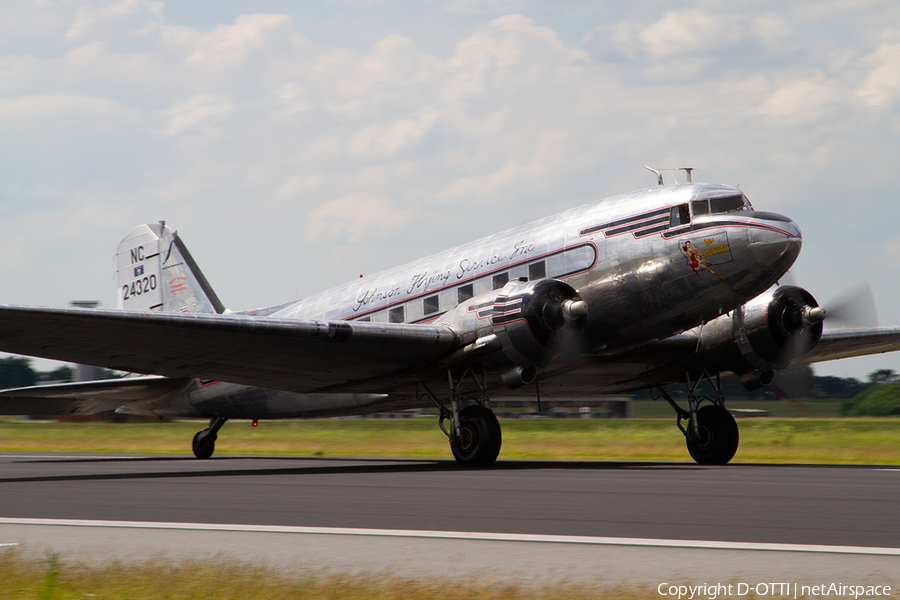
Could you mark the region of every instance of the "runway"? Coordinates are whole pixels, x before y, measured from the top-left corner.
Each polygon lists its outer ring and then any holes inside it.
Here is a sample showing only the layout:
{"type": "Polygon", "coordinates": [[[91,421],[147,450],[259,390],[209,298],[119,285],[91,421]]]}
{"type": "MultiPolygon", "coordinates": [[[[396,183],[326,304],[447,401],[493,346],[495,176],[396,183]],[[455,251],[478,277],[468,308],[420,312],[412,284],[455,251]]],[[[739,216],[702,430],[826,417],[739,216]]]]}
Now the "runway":
{"type": "Polygon", "coordinates": [[[580,580],[623,578],[652,584],[662,578],[695,581],[699,578],[850,577],[873,579],[872,584],[892,584],[900,571],[900,469],[867,467],[751,465],[704,467],[693,464],[499,461],[494,469],[479,471],[461,470],[451,461],[417,460],[336,459],[324,457],[220,457],[205,461],[180,456],[9,454],[0,456],[0,543],[17,543],[31,549],[52,549],[80,556],[212,555],[222,551],[234,558],[344,570],[384,569],[446,575],[462,569],[536,578],[559,577],[580,580]]]}

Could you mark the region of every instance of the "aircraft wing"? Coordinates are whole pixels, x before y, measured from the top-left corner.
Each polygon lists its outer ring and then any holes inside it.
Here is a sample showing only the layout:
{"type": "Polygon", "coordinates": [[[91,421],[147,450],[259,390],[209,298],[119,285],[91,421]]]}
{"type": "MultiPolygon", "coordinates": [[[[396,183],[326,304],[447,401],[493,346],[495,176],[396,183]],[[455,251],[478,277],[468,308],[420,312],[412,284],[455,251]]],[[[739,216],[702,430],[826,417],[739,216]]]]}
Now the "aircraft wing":
{"type": "Polygon", "coordinates": [[[149,400],[174,391],[188,384],[190,380],[182,380],[156,376],[144,376],[94,381],[37,386],[0,390],[0,414],[18,415],[23,414],[53,415],[68,414],[91,414],[108,410],[114,410],[129,402],[149,400]]]}
{"type": "Polygon", "coordinates": [[[457,336],[444,326],[338,321],[295,321],[233,315],[0,306],[0,351],[175,378],[194,377],[297,392],[330,391],[386,378],[395,379],[403,373],[423,368],[455,346],[457,336]]]}
{"type": "Polygon", "coordinates": [[[812,351],[803,356],[800,360],[807,363],[874,354],[900,350],[900,327],[894,327],[886,328],[835,329],[823,331],[821,339],[812,351]]]}

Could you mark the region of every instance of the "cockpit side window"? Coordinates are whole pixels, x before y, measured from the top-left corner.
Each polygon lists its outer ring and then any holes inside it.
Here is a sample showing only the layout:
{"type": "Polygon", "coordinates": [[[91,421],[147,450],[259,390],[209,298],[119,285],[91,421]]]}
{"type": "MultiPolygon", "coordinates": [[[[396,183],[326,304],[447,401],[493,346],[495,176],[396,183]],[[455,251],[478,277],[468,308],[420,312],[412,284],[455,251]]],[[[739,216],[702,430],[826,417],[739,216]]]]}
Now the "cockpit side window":
{"type": "Polygon", "coordinates": [[[692,201],[692,208],[693,216],[695,217],[709,214],[709,204],[707,200],[702,200],[698,201],[692,201]]]}
{"type": "Polygon", "coordinates": [[[742,210],[744,207],[745,198],[741,195],[737,195],[733,196],[729,196],[716,198],[712,198],[709,200],[711,213],[715,214],[732,212],[742,210]]]}
{"type": "Polygon", "coordinates": [[[683,204],[674,207],[671,209],[670,218],[670,227],[674,227],[676,226],[690,223],[690,214],[688,204],[683,204]]]}

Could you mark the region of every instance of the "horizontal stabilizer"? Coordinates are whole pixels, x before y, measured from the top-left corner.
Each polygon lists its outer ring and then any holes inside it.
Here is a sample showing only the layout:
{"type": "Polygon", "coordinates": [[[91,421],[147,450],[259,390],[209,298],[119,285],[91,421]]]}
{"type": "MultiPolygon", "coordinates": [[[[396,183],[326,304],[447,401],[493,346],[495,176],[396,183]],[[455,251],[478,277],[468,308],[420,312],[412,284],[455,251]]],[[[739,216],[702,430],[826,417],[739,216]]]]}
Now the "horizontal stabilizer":
{"type": "Polygon", "coordinates": [[[129,403],[151,400],[185,387],[190,380],[176,379],[154,376],[145,376],[29,387],[0,390],[0,414],[7,415],[32,414],[47,415],[90,414],[110,410],[114,410],[129,403]]]}

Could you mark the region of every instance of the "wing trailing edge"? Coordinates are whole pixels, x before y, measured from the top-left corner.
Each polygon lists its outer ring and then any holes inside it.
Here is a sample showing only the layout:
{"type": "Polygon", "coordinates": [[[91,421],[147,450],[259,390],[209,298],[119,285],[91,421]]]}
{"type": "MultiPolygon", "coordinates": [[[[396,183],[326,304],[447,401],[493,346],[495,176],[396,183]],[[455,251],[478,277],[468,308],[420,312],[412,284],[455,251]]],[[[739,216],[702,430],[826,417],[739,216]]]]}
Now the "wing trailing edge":
{"type": "Polygon", "coordinates": [[[304,393],[355,389],[370,391],[363,383],[372,380],[395,377],[412,370],[425,368],[458,345],[456,335],[445,326],[333,321],[293,321],[235,315],[47,308],[0,306],[0,351],[175,378],[195,377],[304,393]]]}

